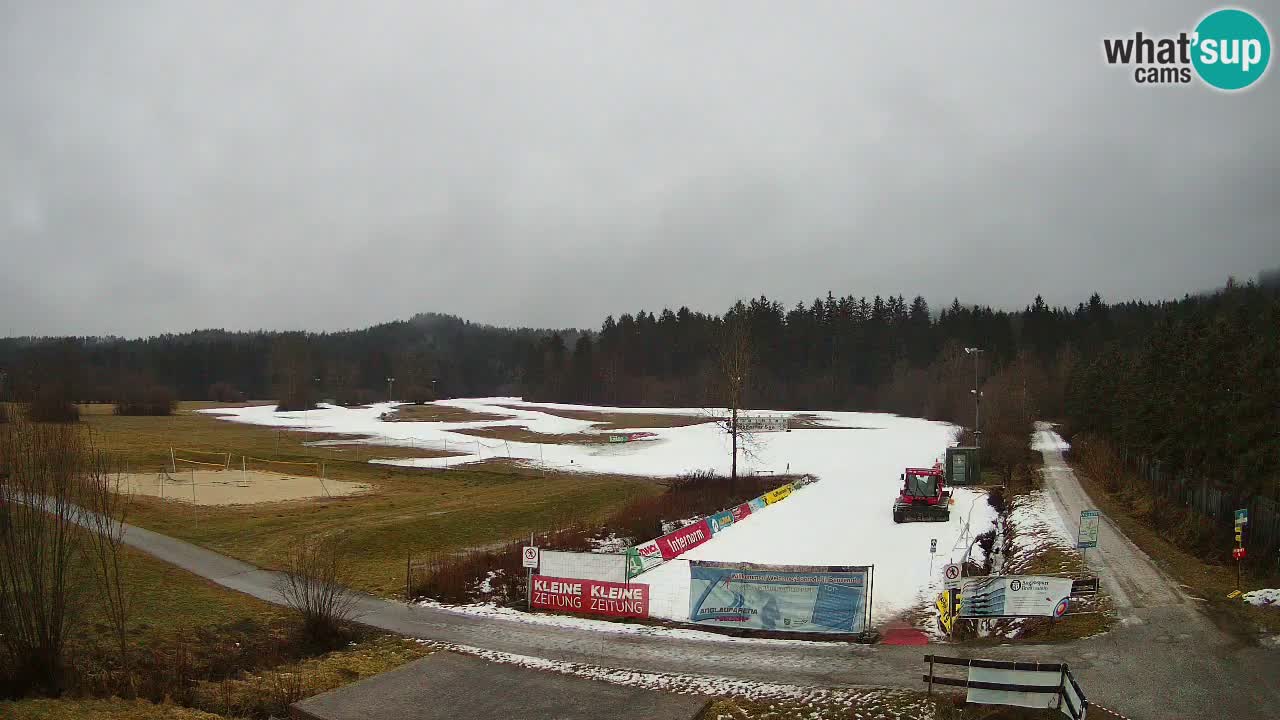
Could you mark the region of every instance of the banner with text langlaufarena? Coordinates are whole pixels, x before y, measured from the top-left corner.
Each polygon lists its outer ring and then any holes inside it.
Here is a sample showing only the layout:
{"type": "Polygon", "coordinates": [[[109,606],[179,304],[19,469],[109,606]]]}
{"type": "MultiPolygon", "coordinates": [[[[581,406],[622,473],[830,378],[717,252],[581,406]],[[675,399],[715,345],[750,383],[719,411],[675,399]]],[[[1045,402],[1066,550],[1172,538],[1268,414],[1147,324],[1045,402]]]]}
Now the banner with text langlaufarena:
{"type": "Polygon", "coordinates": [[[690,621],[701,624],[748,629],[816,633],[861,633],[866,627],[870,568],[863,566],[788,566],[690,561],[690,621]]]}

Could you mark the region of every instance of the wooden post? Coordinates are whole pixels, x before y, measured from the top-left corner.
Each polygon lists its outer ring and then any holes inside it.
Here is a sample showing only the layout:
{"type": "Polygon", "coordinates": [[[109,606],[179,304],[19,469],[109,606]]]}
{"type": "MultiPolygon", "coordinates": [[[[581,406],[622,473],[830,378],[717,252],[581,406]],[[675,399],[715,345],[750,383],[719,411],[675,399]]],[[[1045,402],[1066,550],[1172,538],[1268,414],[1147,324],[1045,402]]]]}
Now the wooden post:
{"type": "Polygon", "coordinates": [[[934,668],[934,656],[929,654],[929,672],[928,695],[932,695],[933,686],[934,668]]]}
{"type": "Polygon", "coordinates": [[[412,602],[411,589],[411,550],[407,550],[406,557],[406,602],[412,602]]]}

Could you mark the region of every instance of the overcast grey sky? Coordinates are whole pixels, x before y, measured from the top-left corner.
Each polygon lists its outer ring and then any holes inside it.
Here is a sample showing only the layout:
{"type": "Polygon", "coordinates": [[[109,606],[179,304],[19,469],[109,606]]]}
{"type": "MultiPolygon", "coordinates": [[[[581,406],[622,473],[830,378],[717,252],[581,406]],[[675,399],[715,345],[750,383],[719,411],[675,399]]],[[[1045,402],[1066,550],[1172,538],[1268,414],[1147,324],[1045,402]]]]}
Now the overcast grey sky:
{"type": "MultiPolygon", "coordinates": [[[[1280,79],[1274,69],[1246,93],[1223,94],[1200,85],[1144,87],[1102,59],[1102,37],[1190,30],[1213,4],[1174,2],[1063,4],[784,2],[349,2],[56,2],[0,1],[0,334],[156,333],[201,327],[338,329],[440,310],[499,325],[597,326],[605,315],[681,306],[719,312],[737,297],[765,294],[788,305],[826,293],[925,295],[935,305],[953,298],[1019,308],[1040,292],[1053,304],[1077,302],[1096,289],[1109,299],[1175,297],[1280,263],[1280,79]]],[[[1272,29],[1280,27],[1280,2],[1248,4],[1272,29]]]]}

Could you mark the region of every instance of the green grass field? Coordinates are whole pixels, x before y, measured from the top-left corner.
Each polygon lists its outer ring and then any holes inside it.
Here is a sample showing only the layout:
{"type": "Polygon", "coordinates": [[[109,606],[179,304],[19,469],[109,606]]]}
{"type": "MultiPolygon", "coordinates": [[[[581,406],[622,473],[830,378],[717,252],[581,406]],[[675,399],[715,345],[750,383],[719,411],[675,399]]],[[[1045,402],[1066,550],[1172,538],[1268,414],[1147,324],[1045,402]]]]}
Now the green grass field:
{"type": "MultiPolygon", "coordinates": [[[[352,584],[363,590],[393,597],[403,593],[406,555],[491,545],[580,520],[603,518],[632,499],[661,491],[661,486],[649,479],[566,473],[548,473],[504,464],[444,471],[401,468],[340,459],[333,450],[302,445],[323,435],[229,422],[192,411],[210,403],[184,403],[172,417],[120,417],[111,414],[109,406],[92,406],[82,415],[100,446],[135,472],[162,469],[167,463],[170,446],[289,461],[325,461],[328,478],[374,483],[373,492],[344,498],[224,507],[194,507],[188,504],[136,496],[129,514],[131,522],[165,534],[172,535],[264,567],[276,567],[296,538],[341,531],[346,534],[353,569],[352,584]]],[[[375,447],[374,456],[401,457],[418,455],[412,448],[375,447]]]]}
{"type": "MultiPolygon", "coordinates": [[[[133,610],[129,631],[136,644],[147,644],[164,639],[176,630],[219,625],[242,625],[250,621],[263,626],[285,621],[288,610],[228,589],[131,548],[125,548],[124,567],[124,580],[132,598],[133,610]]],[[[106,614],[95,599],[91,598],[86,606],[82,630],[73,639],[73,643],[111,643],[106,614]]]]}

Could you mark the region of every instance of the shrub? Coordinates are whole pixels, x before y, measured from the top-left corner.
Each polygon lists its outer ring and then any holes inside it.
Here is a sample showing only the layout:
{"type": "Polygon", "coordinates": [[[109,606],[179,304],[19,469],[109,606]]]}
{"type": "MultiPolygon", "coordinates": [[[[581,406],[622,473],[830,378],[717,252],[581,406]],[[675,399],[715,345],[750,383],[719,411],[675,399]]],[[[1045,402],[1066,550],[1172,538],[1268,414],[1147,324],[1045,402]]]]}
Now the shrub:
{"type": "Polygon", "coordinates": [[[334,536],[308,537],[295,544],[289,552],[278,588],[287,605],[300,614],[306,635],[314,641],[324,643],[340,636],[348,622],[353,619],[358,595],[345,586],[346,563],[342,538],[334,536]]]}
{"type": "Polygon", "coordinates": [[[147,386],[129,383],[123,385],[119,393],[115,410],[115,414],[125,416],[169,416],[176,410],[177,402],[174,392],[167,387],[158,385],[147,386]]]}
{"type": "Polygon", "coordinates": [[[33,396],[27,408],[27,417],[34,422],[58,422],[62,423],[77,422],[79,418],[79,410],[70,397],[65,385],[58,383],[52,383],[41,386],[33,396]]]}
{"type": "Polygon", "coordinates": [[[208,399],[212,401],[223,403],[237,403],[244,402],[246,398],[242,393],[231,384],[227,382],[218,382],[211,385],[208,390],[208,399]]]}
{"type": "MultiPolygon", "coordinates": [[[[678,522],[729,508],[765,493],[788,482],[789,478],[774,476],[743,476],[733,483],[730,478],[709,472],[692,472],[670,480],[662,493],[637,499],[629,503],[602,524],[586,524],[565,519],[558,530],[537,534],[534,544],[545,549],[578,552],[591,551],[601,540],[622,538],[630,542],[642,542],[662,535],[678,522]]],[[[520,556],[525,540],[517,540],[498,547],[488,547],[449,553],[435,553],[413,567],[407,590],[413,598],[426,597],[442,602],[458,604],[485,601],[510,606],[522,606],[526,598],[526,584],[520,556]]]]}
{"type": "Polygon", "coordinates": [[[995,510],[997,514],[1003,516],[1006,511],[1006,500],[1003,489],[999,487],[995,487],[988,493],[987,500],[988,504],[995,510]]]}
{"type": "Polygon", "coordinates": [[[19,695],[31,689],[56,696],[63,688],[66,644],[85,599],[86,584],[79,582],[78,572],[84,557],[84,537],[77,525],[80,481],[87,455],[84,436],[73,427],[15,422],[0,427],[0,649],[7,666],[0,669],[5,694],[19,695]],[[26,502],[31,497],[43,498],[42,504],[26,502]]]}
{"type": "Polygon", "coordinates": [[[296,383],[292,387],[286,386],[280,389],[276,410],[279,412],[298,411],[316,409],[315,399],[310,385],[306,383],[296,383]]]}

